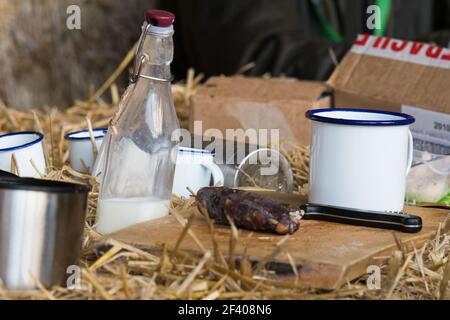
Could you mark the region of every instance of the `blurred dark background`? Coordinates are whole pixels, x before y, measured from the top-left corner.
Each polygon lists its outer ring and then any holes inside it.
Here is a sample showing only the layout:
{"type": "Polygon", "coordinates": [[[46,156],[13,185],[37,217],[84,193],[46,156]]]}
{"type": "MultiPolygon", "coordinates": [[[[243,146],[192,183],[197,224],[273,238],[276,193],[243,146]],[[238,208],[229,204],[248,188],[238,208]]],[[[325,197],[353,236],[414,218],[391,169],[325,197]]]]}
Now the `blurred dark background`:
{"type": "Polygon", "coordinates": [[[384,6],[387,24],[383,35],[406,39],[417,39],[436,42],[443,46],[448,46],[450,32],[443,30],[450,30],[450,1],[406,0],[379,1],[353,0],[321,0],[317,1],[299,0],[285,0],[279,1],[263,0],[217,1],[200,0],[194,1],[177,0],[161,2],[164,7],[175,12],[177,16],[175,37],[178,50],[174,66],[177,75],[182,75],[186,68],[191,67],[208,75],[233,74],[242,66],[253,61],[256,66],[248,73],[252,75],[261,75],[268,72],[274,75],[283,75],[307,79],[325,80],[332,71],[333,65],[330,55],[331,47],[339,60],[359,33],[373,33],[366,26],[368,5],[378,4],[382,10],[384,6]]]}
{"type": "MultiPolygon", "coordinates": [[[[24,108],[48,105],[68,106],[76,99],[87,99],[89,83],[98,88],[109,76],[138,39],[145,9],[156,7],[172,11],[176,14],[175,36],[175,56],[173,71],[177,80],[183,79],[189,67],[208,76],[223,74],[233,75],[244,65],[254,62],[254,67],[247,71],[247,75],[257,76],[269,73],[274,76],[287,76],[305,79],[326,80],[334,68],[333,57],[339,60],[345,53],[358,33],[374,33],[366,27],[368,5],[379,4],[386,24],[378,34],[405,39],[415,39],[448,47],[450,38],[450,0],[279,0],[159,0],[0,0],[0,75],[0,99],[7,105],[24,108]],[[67,7],[72,4],[80,5],[82,29],[71,31],[66,28],[67,7]]],[[[122,91],[127,86],[127,74],[117,81],[122,91]]]]}

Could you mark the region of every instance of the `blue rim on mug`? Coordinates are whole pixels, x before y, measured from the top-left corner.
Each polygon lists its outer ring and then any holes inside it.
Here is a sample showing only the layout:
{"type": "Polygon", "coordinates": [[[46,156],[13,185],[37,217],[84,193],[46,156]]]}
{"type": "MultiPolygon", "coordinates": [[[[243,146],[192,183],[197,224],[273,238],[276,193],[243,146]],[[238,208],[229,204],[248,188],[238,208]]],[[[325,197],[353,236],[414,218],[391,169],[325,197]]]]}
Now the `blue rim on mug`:
{"type": "Polygon", "coordinates": [[[412,116],[407,114],[396,112],[378,110],[364,109],[342,108],[329,108],[323,109],[310,110],[306,112],[305,116],[311,120],[320,122],[338,124],[352,125],[369,126],[394,126],[409,125],[415,122],[415,118],[412,116]],[[320,113],[324,113],[327,112],[331,113],[336,112],[346,112],[365,113],[380,114],[398,117],[401,119],[378,120],[348,119],[340,118],[336,118],[320,115],[320,113]]]}
{"type": "MultiPolygon", "coordinates": [[[[78,134],[85,133],[89,133],[89,130],[82,130],[78,131],[69,133],[64,136],[65,139],[71,141],[77,141],[90,140],[90,136],[89,135],[85,137],[75,137],[73,136],[78,134]]],[[[104,128],[95,128],[97,129],[93,129],[94,137],[96,139],[102,139],[104,138],[106,134],[108,129],[104,128]],[[95,134],[99,132],[102,134],[98,135],[97,135],[95,134]]]]}
{"type": "Polygon", "coordinates": [[[25,131],[21,132],[17,132],[0,135],[0,139],[11,136],[30,135],[35,135],[36,139],[30,142],[20,145],[12,147],[6,148],[0,148],[0,152],[7,152],[21,149],[29,147],[41,142],[44,138],[44,136],[42,133],[31,131],[25,131]]]}
{"type": "Polygon", "coordinates": [[[179,152],[183,153],[198,154],[215,156],[215,153],[216,152],[205,149],[201,149],[185,147],[179,147],[179,152]]]}

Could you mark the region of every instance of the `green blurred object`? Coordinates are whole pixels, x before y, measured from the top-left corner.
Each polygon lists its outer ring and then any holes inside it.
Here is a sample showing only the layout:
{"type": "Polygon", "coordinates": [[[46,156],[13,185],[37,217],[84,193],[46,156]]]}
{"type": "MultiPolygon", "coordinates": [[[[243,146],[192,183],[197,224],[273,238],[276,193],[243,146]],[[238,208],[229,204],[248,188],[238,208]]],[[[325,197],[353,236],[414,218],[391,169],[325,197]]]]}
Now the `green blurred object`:
{"type": "Polygon", "coordinates": [[[345,39],[339,33],[333,26],[327,18],[321,7],[320,1],[313,2],[313,7],[315,15],[316,13],[321,30],[323,36],[330,41],[337,43],[337,42],[341,42],[345,39]]]}
{"type": "Polygon", "coordinates": [[[374,35],[378,36],[382,36],[385,35],[391,12],[392,4],[391,0],[376,0],[376,5],[380,8],[381,22],[381,28],[379,29],[375,29],[374,31],[374,35]]]}
{"type": "Polygon", "coordinates": [[[442,203],[450,206],[450,192],[446,195],[448,196],[446,196],[440,200],[439,199],[439,203],[442,203]]]}
{"type": "MultiPolygon", "coordinates": [[[[322,7],[322,1],[313,1],[313,8],[314,12],[317,17],[321,30],[323,36],[328,40],[335,43],[342,42],[344,38],[336,29],[333,25],[327,18],[325,13],[322,7]]],[[[391,13],[392,7],[392,0],[376,0],[376,5],[380,8],[381,28],[374,30],[373,34],[376,36],[385,36],[386,32],[391,13]]]]}
{"type": "Polygon", "coordinates": [[[448,194],[438,200],[436,199],[431,199],[428,197],[423,195],[411,194],[406,194],[405,199],[406,202],[409,203],[421,204],[422,203],[438,203],[448,205],[450,206],[450,193],[448,193],[448,194]]]}

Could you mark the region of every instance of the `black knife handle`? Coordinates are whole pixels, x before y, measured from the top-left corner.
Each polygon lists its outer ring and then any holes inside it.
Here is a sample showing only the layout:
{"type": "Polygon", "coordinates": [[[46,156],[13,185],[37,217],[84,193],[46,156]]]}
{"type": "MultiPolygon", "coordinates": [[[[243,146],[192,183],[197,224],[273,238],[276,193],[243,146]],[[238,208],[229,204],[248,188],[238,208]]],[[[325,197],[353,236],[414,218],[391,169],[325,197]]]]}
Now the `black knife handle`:
{"type": "Polygon", "coordinates": [[[421,217],[407,214],[395,213],[383,213],[372,211],[365,211],[361,210],[319,205],[311,204],[307,204],[303,206],[305,213],[303,219],[310,220],[317,220],[347,224],[367,227],[387,229],[399,231],[407,233],[415,233],[421,231],[422,227],[422,221],[421,217]]]}

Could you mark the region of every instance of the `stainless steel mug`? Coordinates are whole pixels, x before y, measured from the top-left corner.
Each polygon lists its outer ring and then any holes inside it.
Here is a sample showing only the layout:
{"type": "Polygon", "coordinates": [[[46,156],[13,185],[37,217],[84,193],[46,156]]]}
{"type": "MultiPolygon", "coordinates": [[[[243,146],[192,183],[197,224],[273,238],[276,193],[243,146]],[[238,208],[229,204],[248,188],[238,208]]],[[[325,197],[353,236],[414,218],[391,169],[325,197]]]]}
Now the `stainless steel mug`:
{"type": "Polygon", "coordinates": [[[78,184],[23,178],[1,175],[0,180],[0,278],[8,290],[30,290],[35,289],[38,280],[46,287],[51,287],[55,285],[64,285],[68,275],[68,267],[78,264],[81,248],[81,243],[84,227],[88,195],[90,187],[78,184]]]}

